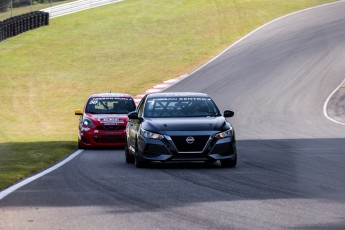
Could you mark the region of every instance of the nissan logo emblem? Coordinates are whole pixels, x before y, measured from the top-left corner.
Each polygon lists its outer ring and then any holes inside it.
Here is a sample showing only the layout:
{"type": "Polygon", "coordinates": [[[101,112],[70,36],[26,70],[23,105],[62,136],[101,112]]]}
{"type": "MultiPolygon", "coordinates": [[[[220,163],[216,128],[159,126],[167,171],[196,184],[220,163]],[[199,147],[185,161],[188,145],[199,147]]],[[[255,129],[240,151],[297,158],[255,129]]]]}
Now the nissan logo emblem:
{"type": "Polygon", "coordinates": [[[187,137],[186,140],[186,142],[189,144],[193,144],[195,140],[194,138],[190,136],[191,137],[187,137]]]}

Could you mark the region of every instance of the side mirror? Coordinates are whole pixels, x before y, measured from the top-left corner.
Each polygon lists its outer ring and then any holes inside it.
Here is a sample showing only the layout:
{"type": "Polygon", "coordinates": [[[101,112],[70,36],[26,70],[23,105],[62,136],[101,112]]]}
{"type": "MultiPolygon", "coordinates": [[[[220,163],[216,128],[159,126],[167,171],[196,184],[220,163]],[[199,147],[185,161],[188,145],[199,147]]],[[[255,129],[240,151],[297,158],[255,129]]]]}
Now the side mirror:
{"type": "Polygon", "coordinates": [[[75,115],[83,115],[83,110],[79,109],[75,110],[75,115]]]}
{"type": "Polygon", "coordinates": [[[228,117],[233,117],[234,116],[234,112],[229,110],[225,110],[224,112],[224,116],[225,118],[228,117]]]}
{"type": "Polygon", "coordinates": [[[132,111],[134,112],[130,112],[128,115],[128,118],[131,119],[139,119],[138,114],[138,112],[136,111],[132,111]]]}

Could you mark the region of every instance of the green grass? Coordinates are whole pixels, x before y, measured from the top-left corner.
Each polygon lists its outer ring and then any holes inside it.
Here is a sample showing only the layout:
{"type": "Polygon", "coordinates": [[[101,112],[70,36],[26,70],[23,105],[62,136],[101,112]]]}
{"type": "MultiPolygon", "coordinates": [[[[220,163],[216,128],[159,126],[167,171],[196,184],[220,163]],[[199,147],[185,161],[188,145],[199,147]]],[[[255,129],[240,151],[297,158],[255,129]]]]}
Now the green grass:
{"type": "Polygon", "coordinates": [[[76,147],[78,117],[74,116],[74,110],[82,107],[89,94],[99,92],[125,92],[134,95],[144,92],[148,88],[163,81],[190,72],[197,67],[252,30],[269,21],[282,15],[304,8],[332,1],[328,0],[244,0],[240,1],[232,0],[165,0],[126,0],[126,1],[89,10],[51,20],[50,25],[4,41],[0,43],[0,96],[1,100],[0,121],[0,188],[4,188],[19,179],[25,177],[71,153],[76,147]]]}
{"type": "Polygon", "coordinates": [[[0,169],[1,186],[9,185],[15,181],[22,179],[27,175],[35,173],[47,167],[47,165],[51,164],[62,158],[75,147],[75,142],[71,141],[48,141],[46,142],[21,142],[1,143],[0,146],[1,156],[0,160],[1,170],[0,169]]]}

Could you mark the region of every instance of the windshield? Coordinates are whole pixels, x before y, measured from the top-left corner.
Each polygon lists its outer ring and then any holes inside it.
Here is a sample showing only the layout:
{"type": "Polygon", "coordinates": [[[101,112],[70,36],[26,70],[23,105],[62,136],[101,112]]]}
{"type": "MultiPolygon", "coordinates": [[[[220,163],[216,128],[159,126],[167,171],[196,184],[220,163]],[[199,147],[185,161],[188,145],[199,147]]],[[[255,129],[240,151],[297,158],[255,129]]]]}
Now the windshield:
{"type": "Polygon", "coordinates": [[[134,102],[132,98],[110,97],[102,97],[98,98],[94,97],[96,98],[90,98],[87,104],[85,112],[87,113],[98,114],[127,114],[135,110],[135,106],[134,102]]]}
{"type": "Polygon", "coordinates": [[[144,116],[149,118],[170,117],[201,117],[216,116],[220,116],[219,111],[212,99],[207,97],[163,97],[161,98],[149,98],[146,102],[144,112],[144,116]]]}

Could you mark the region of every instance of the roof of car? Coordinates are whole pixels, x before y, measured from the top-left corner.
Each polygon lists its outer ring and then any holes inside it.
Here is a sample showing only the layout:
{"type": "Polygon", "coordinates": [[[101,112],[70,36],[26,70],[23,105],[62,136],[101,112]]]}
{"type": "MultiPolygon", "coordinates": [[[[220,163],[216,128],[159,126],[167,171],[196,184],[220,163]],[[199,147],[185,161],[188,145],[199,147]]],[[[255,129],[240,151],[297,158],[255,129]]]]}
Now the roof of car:
{"type": "Polygon", "coordinates": [[[153,93],[148,95],[148,97],[152,98],[167,97],[209,97],[208,95],[204,93],[190,92],[169,92],[165,93],[153,93]]]}
{"type": "Polygon", "coordinates": [[[95,97],[121,97],[119,98],[124,97],[128,97],[132,98],[133,97],[129,94],[117,93],[96,93],[98,94],[93,94],[89,96],[90,98],[95,97]]]}

